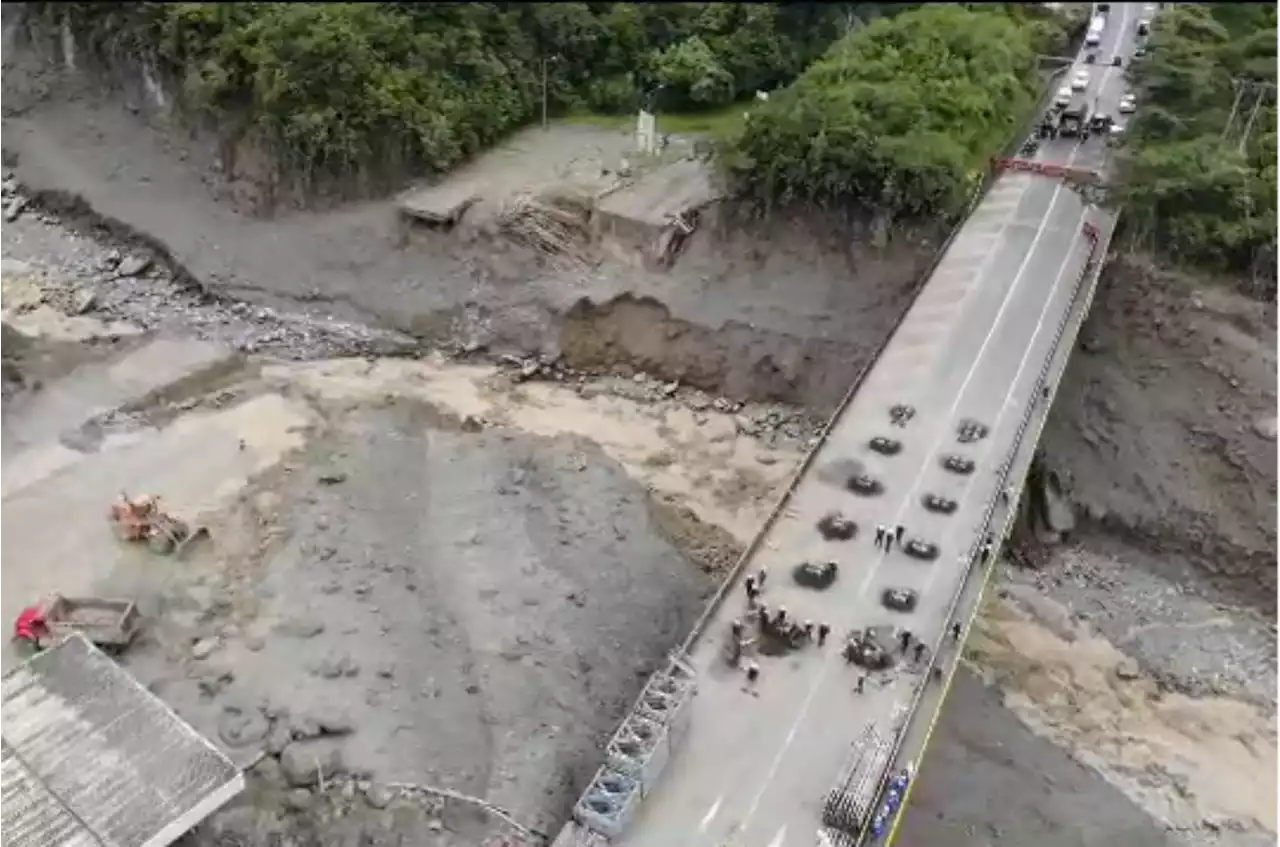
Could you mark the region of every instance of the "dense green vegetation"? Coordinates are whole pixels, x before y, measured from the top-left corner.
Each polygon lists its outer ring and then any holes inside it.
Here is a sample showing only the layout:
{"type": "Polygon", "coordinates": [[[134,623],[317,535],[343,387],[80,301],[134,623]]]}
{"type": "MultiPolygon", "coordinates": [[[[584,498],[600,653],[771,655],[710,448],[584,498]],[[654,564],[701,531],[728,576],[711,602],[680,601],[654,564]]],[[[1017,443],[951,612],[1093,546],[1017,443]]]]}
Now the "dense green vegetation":
{"type": "Polygon", "coordinates": [[[785,85],[850,26],[892,4],[845,3],[673,4],[583,3],[87,3],[43,4],[43,14],[65,18],[96,47],[153,57],[163,69],[183,80],[186,107],[209,118],[247,121],[277,145],[281,159],[302,172],[340,172],[373,161],[410,161],[442,172],[540,115],[545,68],[549,111],[633,112],[646,99],[664,111],[721,106],[755,91],[785,85]]]}
{"type": "Polygon", "coordinates": [[[898,218],[917,218],[958,213],[978,181],[990,156],[1007,144],[1030,114],[1038,93],[1037,52],[1062,38],[1065,24],[1037,8],[1002,5],[932,5],[877,20],[842,37],[792,85],[755,110],[739,135],[730,142],[723,162],[740,192],[766,206],[803,204],[827,207],[872,207],[898,218]]]}
{"type": "Polygon", "coordinates": [[[1139,100],[1139,110],[1129,129],[1120,199],[1125,203],[1127,221],[1138,237],[1137,243],[1170,258],[1238,272],[1275,274],[1276,214],[1276,6],[1272,4],[1171,4],[1156,20],[1147,55],[1132,64],[1130,76],[1139,100]],[[1259,89],[1258,82],[1271,84],[1249,126],[1259,89]],[[1251,82],[1237,101],[1235,83],[1251,82]]]}

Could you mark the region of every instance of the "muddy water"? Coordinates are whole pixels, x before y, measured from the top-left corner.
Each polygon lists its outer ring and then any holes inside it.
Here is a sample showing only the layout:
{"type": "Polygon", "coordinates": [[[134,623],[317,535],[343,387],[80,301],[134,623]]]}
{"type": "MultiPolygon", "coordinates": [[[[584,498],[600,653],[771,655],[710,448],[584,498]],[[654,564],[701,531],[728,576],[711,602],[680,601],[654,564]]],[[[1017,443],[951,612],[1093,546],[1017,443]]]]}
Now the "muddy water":
{"type": "Polygon", "coordinates": [[[644,484],[687,505],[701,520],[718,526],[745,544],[754,536],[799,458],[799,448],[771,448],[737,434],[733,418],[725,414],[693,411],[675,403],[649,405],[613,396],[583,396],[570,388],[554,383],[528,383],[512,387],[494,367],[449,365],[441,359],[413,361],[348,359],[267,367],[263,377],[296,382],[325,400],[358,403],[391,395],[417,397],[460,417],[470,415],[542,436],[576,435],[596,443],[644,484]]]}
{"type": "Polygon", "coordinates": [[[1099,772],[1155,818],[1177,829],[1196,829],[1208,822],[1240,821],[1269,832],[1276,832],[1277,760],[1274,717],[1251,705],[1223,697],[1193,698],[1160,690],[1154,680],[1142,678],[1119,650],[1081,624],[1068,623],[1070,616],[1063,613],[1050,628],[1007,602],[994,599],[985,607],[977,633],[970,642],[975,662],[998,682],[1005,693],[1005,703],[1033,730],[1048,737],[1099,772]]]}

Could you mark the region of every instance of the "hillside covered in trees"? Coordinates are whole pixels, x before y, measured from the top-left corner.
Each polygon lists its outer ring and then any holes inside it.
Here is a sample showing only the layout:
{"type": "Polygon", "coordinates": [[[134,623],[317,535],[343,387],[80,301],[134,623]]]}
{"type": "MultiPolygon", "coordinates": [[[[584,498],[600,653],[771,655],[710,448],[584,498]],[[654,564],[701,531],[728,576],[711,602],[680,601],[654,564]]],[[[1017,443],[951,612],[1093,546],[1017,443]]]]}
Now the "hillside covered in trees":
{"type": "Polygon", "coordinates": [[[1140,106],[1131,126],[1122,162],[1124,178],[1119,195],[1135,245],[1163,257],[1270,280],[1269,296],[1274,296],[1277,221],[1276,216],[1276,5],[1231,3],[1227,4],[1173,4],[1157,18],[1147,54],[1133,64],[1130,75],[1140,106]]]}
{"type": "Polygon", "coordinates": [[[662,110],[706,109],[788,83],[849,27],[898,5],[869,3],[653,4],[609,3],[474,3],[93,3],[41,4],[41,13],[59,23],[65,21],[97,51],[150,57],[163,72],[183,81],[184,107],[196,115],[222,120],[231,116],[257,129],[274,144],[281,159],[302,171],[340,172],[390,158],[436,171],[447,170],[540,115],[544,74],[551,115],[576,110],[623,114],[655,99],[662,110]]]}
{"type": "Polygon", "coordinates": [[[739,136],[731,141],[725,165],[738,191],[763,204],[872,207],[898,219],[957,214],[980,180],[990,155],[1010,142],[1030,116],[1042,83],[1037,73],[1038,55],[1065,39],[1066,21],[1035,7],[996,5],[931,5],[879,20],[845,35],[789,87],[753,113],[739,136]]]}
{"type": "MultiPolygon", "coordinates": [[[[713,109],[772,93],[720,147],[721,168],[738,196],[764,208],[796,206],[880,211],[895,220],[956,215],[980,179],[985,160],[1019,133],[1043,85],[1039,57],[1062,53],[1071,33],[1071,20],[1038,4],[730,3],[325,3],[37,3],[44,20],[67,25],[97,54],[144,56],[180,85],[182,110],[190,117],[258,134],[290,174],[339,176],[390,163],[410,172],[446,172],[540,116],[545,91],[549,113],[629,114],[643,105],[665,114],[713,109]]],[[[1274,4],[1171,4],[1158,16],[1147,54],[1129,72],[1140,103],[1123,152],[1120,191],[1133,245],[1166,259],[1275,278],[1276,16],[1274,4]],[[1254,112],[1258,85],[1271,86],[1254,112]]]]}

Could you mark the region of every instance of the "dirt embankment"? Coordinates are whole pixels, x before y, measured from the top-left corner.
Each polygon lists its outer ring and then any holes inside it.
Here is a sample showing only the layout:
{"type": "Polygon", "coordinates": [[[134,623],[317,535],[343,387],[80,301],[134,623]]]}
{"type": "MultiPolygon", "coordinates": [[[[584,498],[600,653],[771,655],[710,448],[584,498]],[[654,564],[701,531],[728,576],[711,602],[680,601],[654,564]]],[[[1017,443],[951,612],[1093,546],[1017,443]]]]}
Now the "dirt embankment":
{"type": "MultiPolygon", "coordinates": [[[[616,243],[589,244],[585,262],[552,262],[529,247],[482,232],[445,232],[403,227],[391,202],[373,201],[324,212],[283,215],[267,220],[242,212],[236,158],[202,134],[175,130],[163,87],[137,69],[134,83],[105,92],[70,70],[18,44],[5,55],[4,150],[20,181],[37,200],[128,237],[141,235],[186,278],[214,293],[279,307],[312,309],[401,331],[429,344],[482,353],[529,355],[560,359],[578,368],[626,371],[632,367],[739,399],[751,397],[832,409],[845,389],[846,376],[872,353],[907,302],[944,233],[909,231],[878,239],[854,226],[816,226],[814,221],[720,222],[711,208],[671,268],[655,268],[645,257],[616,243]]],[[[629,134],[573,125],[527,131],[449,178],[491,186],[546,184],[548,174],[625,171],[629,134]]]]}
{"type": "Polygon", "coordinates": [[[1051,464],[1066,479],[1087,533],[1100,534],[1165,557],[1171,569],[1184,562],[1195,566],[1217,587],[1250,604],[1274,613],[1276,582],[1276,311],[1273,303],[1248,300],[1224,285],[1155,270],[1121,258],[1108,265],[1100,294],[1067,374],[1042,444],[1051,464]]]}

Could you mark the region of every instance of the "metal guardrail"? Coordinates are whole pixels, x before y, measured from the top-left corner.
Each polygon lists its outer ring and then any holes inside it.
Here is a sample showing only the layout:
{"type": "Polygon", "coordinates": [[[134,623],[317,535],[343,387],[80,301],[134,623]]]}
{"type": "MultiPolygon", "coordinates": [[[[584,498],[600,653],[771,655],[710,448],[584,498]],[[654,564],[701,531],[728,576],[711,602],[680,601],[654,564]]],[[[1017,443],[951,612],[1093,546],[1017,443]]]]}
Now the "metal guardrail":
{"type": "MultiPolygon", "coordinates": [[[[677,662],[688,655],[736,584],[744,569],[759,550],[765,538],[784,512],[790,499],[807,473],[835,427],[840,421],[870,372],[894,338],[959,234],[1000,176],[1000,172],[989,167],[979,185],[975,187],[963,212],[926,267],[918,277],[907,308],[896,318],[892,328],[857,374],[810,449],[806,453],[771,510],[761,528],[726,576],[685,639],[673,653],[672,661],[677,662]]],[[[625,808],[639,785],[619,786],[627,801],[611,806],[618,811],[604,816],[612,819],[604,829],[614,829],[613,822],[623,823],[629,816],[625,808]]],[[[592,789],[600,779],[612,779],[615,774],[607,763],[598,772],[574,809],[591,813],[581,805],[588,801],[592,789]]],[[[1010,141],[1005,153],[1011,157],[1022,143],[1023,132],[1010,141]]],[[[1065,68],[1050,74],[1046,97],[1051,95],[1053,81],[1065,74],[1065,68]]],[[[638,701],[624,720],[624,725],[640,706],[638,701]]],[[[578,823],[589,828],[590,822],[575,817],[578,823]]],[[[897,756],[896,743],[890,761],[897,756]]],[[[603,817],[598,823],[605,824],[603,817]]]]}
{"type": "MultiPolygon", "coordinates": [[[[1074,284],[1069,308],[1064,312],[1033,388],[1031,397],[1005,459],[998,468],[995,495],[988,504],[979,525],[977,537],[966,558],[965,574],[947,609],[945,620],[951,620],[965,592],[984,537],[989,530],[997,508],[1029,426],[1042,402],[1046,409],[1051,403],[1057,387],[1055,382],[1048,397],[1041,398],[1067,327],[1077,314],[1087,316],[1096,292],[1102,264],[1098,260],[1099,246],[1109,244],[1113,223],[1103,239],[1094,228],[1091,235],[1087,221],[1082,228],[1093,243],[1084,268],[1074,284]],[[1092,280],[1085,295],[1083,307],[1078,309],[1081,288],[1087,280],[1092,280]]],[[[928,665],[907,713],[913,717],[926,691],[946,633],[945,629],[933,646],[928,665]]],[[[909,720],[895,739],[890,763],[896,761],[901,753],[910,725],[909,720]]],[[[888,767],[882,775],[876,799],[883,795],[892,777],[892,768],[888,767]]],[[[999,537],[1002,541],[1010,531],[1016,510],[1010,509],[999,537]]],[[[1017,485],[1016,497],[1011,495],[1008,502],[1013,503],[1020,499],[1026,478],[1017,485]]],[[[1036,436],[1037,441],[1047,418],[1047,414],[1041,417],[1036,436]]],[[[870,821],[860,837],[860,843],[865,842],[870,832],[870,821]]],[[[896,812],[896,817],[901,816],[907,807],[905,801],[896,812]]]]}
{"type": "MultiPolygon", "coordinates": [[[[680,663],[691,651],[778,519],[785,511],[788,503],[870,372],[892,340],[967,221],[1000,175],[990,169],[982,183],[976,187],[962,215],[917,281],[908,308],[899,315],[890,331],[858,373],[811,448],[805,455],[758,532],[723,581],[684,641],[672,654],[672,664],[680,663]]],[[[637,780],[633,774],[622,773],[608,760],[612,757],[606,751],[606,762],[599,769],[575,805],[573,820],[583,827],[612,838],[624,829],[638,803],[647,792],[648,782],[654,777],[654,767],[648,767],[650,780],[637,780]]],[[[627,725],[642,711],[643,693],[630,709],[608,746],[614,746],[627,725]]],[[[664,765],[670,751],[669,742],[661,761],[664,765]]],[[[665,731],[660,740],[668,743],[665,731]]]]}
{"type": "MultiPolygon", "coordinates": [[[[975,188],[962,214],[926,268],[918,278],[908,306],[895,321],[890,332],[877,347],[868,361],[860,370],[821,432],[816,443],[805,455],[755,537],[725,578],[694,625],[690,634],[677,650],[678,655],[688,653],[701,635],[772,528],[824,445],[831,432],[839,422],[868,375],[892,340],[957,237],[1000,176],[1001,172],[989,165],[982,181],[975,188]]],[[[1005,147],[1005,158],[1011,158],[1020,147],[1026,132],[1035,122],[1033,117],[1005,147]]],[[[1066,74],[1065,68],[1050,74],[1045,95],[1034,114],[1040,113],[1052,95],[1054,82],[1066,74]]]]}

